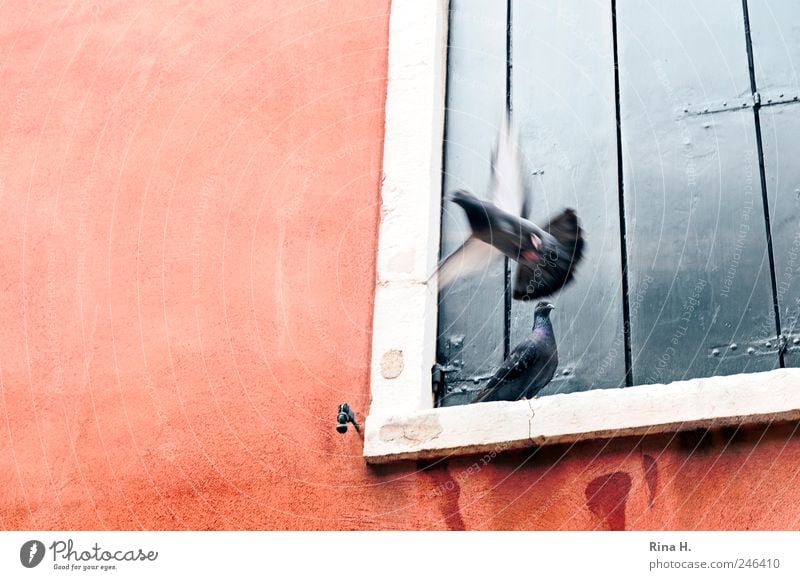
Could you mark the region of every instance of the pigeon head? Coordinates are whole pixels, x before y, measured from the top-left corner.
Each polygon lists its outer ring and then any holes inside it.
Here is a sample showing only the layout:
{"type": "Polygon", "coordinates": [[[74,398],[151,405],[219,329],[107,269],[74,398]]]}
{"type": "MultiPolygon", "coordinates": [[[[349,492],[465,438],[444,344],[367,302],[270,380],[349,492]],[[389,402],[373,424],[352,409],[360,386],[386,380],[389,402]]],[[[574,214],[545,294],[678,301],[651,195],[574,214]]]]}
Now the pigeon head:
{"type": "Polygon", "coordinates": [[[534,318],[533,331],[536,332],[539,328],[539,332],[552,333],[552,326],[549,318],[550,312],[556,307],[549,302],[543,301],[536,304],[534,311],[534,318]]]}
{"type": "Polygon", "coordinates": [[[449,199],[461,207],[465,212],[473,230],[483,231],[489,230],[491,226],[489,216],[485,202],[470,193],[463,190],[458,190],[449,195],[449,199]]]}

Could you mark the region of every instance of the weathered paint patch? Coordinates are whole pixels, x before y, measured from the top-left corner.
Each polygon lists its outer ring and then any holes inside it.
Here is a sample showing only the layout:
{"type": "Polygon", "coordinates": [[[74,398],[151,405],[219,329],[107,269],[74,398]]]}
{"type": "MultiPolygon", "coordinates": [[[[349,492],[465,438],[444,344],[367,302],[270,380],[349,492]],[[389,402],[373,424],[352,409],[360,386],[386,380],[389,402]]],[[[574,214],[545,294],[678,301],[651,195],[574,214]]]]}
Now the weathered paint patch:
{"type": "Polygon", "coordinates": [[[443,429],[437,414],[432,413],[423,415],[415,416],[405,421],[400,420],[396,421],[389,421],[381,427],[379,434],[380,439],[385,442],[403,440],[414,443],[422,443],[430,441],[436,438],[442,433],[443,429]]]}
{"type": "Polygon", "coordinates": [[[389,269],[395,273],[409,274],[413,273],[416,262],[416,251],[412,248],[405,249],[394,254],[389,258],[389,269]]]}
{"type": "Polygon", "coordinates": [[[390,379],[396,378],[402,373],[404,366],[404,359],[402,350],[393,349],[384,353],[381,362],[381,373],[383,378],[390,379]]]}

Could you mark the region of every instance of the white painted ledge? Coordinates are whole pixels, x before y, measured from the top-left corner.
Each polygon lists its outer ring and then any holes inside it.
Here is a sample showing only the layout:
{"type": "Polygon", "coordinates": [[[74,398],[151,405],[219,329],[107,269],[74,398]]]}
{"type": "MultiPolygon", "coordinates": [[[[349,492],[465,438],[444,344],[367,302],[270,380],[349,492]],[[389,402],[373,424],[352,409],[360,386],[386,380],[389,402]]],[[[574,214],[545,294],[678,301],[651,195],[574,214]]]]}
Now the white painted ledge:
{"type": "Polygon", "coordinates": [[[366,421],[364,454],[368,463],[382,463],[396,460],[460,455],[590,439],[652,434],[691,429],[800,419],[800,369],[780,369],[767,372],[688,380],[662,385],[651,385],[618,389],[603,389],[544,397],[527,401],[484,403],[412,412],[369,416],[366,421]]]}

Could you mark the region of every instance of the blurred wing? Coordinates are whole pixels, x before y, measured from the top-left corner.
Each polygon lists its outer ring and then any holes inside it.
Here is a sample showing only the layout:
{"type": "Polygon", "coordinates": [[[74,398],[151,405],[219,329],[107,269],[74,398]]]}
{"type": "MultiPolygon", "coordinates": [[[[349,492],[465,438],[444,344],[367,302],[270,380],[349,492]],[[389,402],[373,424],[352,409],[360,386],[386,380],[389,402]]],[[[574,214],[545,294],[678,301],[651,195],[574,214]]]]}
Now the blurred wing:
{"type": "Polygon", "coordinates": [[[482,271],[486,271],[493,262],[499,258],[503,257],[502,253],[491,245],[483,242],[471,236],[466,242],[442,261],[437,268],[439,289],[443,288],[458,278],[475,274],[482,271]]]}
{"type": "Polygon", "coordinates": [[[519,263],[516,270],[513,295],[514,299],[521,300],[527,297],[531,300],[551,295],[573,281],[575,268],[583,256],[584,242],[577,216],[573,210],[567,208],[542,229],[555,237],[556,245],[553,251],[544,255],[534,267],[529,267],[519,263]]]}
{"type": "Polygon", "coordinates": [[[528,217],[530,204],[528,197],[527,177],[516,127],[511,124],[507,111],[501,123],[497,147],[493,153],[492,164],[492,177],[489,200],[502,210],[516,216],[528,217]]]}

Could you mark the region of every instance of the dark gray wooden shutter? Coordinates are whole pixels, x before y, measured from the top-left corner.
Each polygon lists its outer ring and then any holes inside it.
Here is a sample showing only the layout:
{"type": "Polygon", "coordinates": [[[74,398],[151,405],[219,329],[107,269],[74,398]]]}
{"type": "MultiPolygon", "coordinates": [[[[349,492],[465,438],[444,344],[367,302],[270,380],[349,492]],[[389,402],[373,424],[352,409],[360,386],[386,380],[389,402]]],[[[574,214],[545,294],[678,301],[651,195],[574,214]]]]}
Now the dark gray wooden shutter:
{"type": "MultiPolygon", "coordinates": [[[[800,365],[800,284],[792,283],[800,260],[800,174],[795,158],[800,146],[800,85],[795,65],[800,63],[800,5],[794,0],[677,0],[644,3],[637,0],[467,2],[451,1],[444,192],[462,187],[484,197],[489,178],[489,159],[506,99],[520,125],[534,189],[533,218],[541,223],[564,206],[575,206],[586,230],[587,250],[575,284],[554,297],[558,308],[554,317],[560,357],[560,373],[543,394],[766,370],[783,365],[782,348],[787,366],[800,365]]],[[[509,264],[488,276],[456,284],[440,297],[438,361],[445,404],[461,404],[493,373],[506,353],[530,330],[532,306],[508,300],[509,264]]],[[[469,232],[462,210],[446,202],[442,219],[442,256],[455,248],[469,232]]]]}
{"type": "MultiPolygon", "coordinates": [[[[579,265],[575,282],[549,299],[557,306],[551,315],[559,347],[559,371],[541,395],[593,388],[625,386],[625,372],[619,207],[612,15],[608,2],[529,0],[515,0],[512,5],[512,66],[511,100],[514,118],[520,123],[523,147],[532,173],[533,219],[541,224],[566,207],[576,208],[586,235],[586,259],[579,265]]],[[[511,342],[514,346],[530,333],[533,321],[533,304],[516,301],[512,305],[511,342]]]]}
{"type": "Polygon", "coordinates": [[[620,0],[618,6],[621,117],[631,299],[635,296],[639,307],[631,313],[631,341],[634,384],[661,383],[688,378],[767,370],[779,365],[757,143],[742,3],[729,0],[675,0],[657,3],[620,0]]]}

